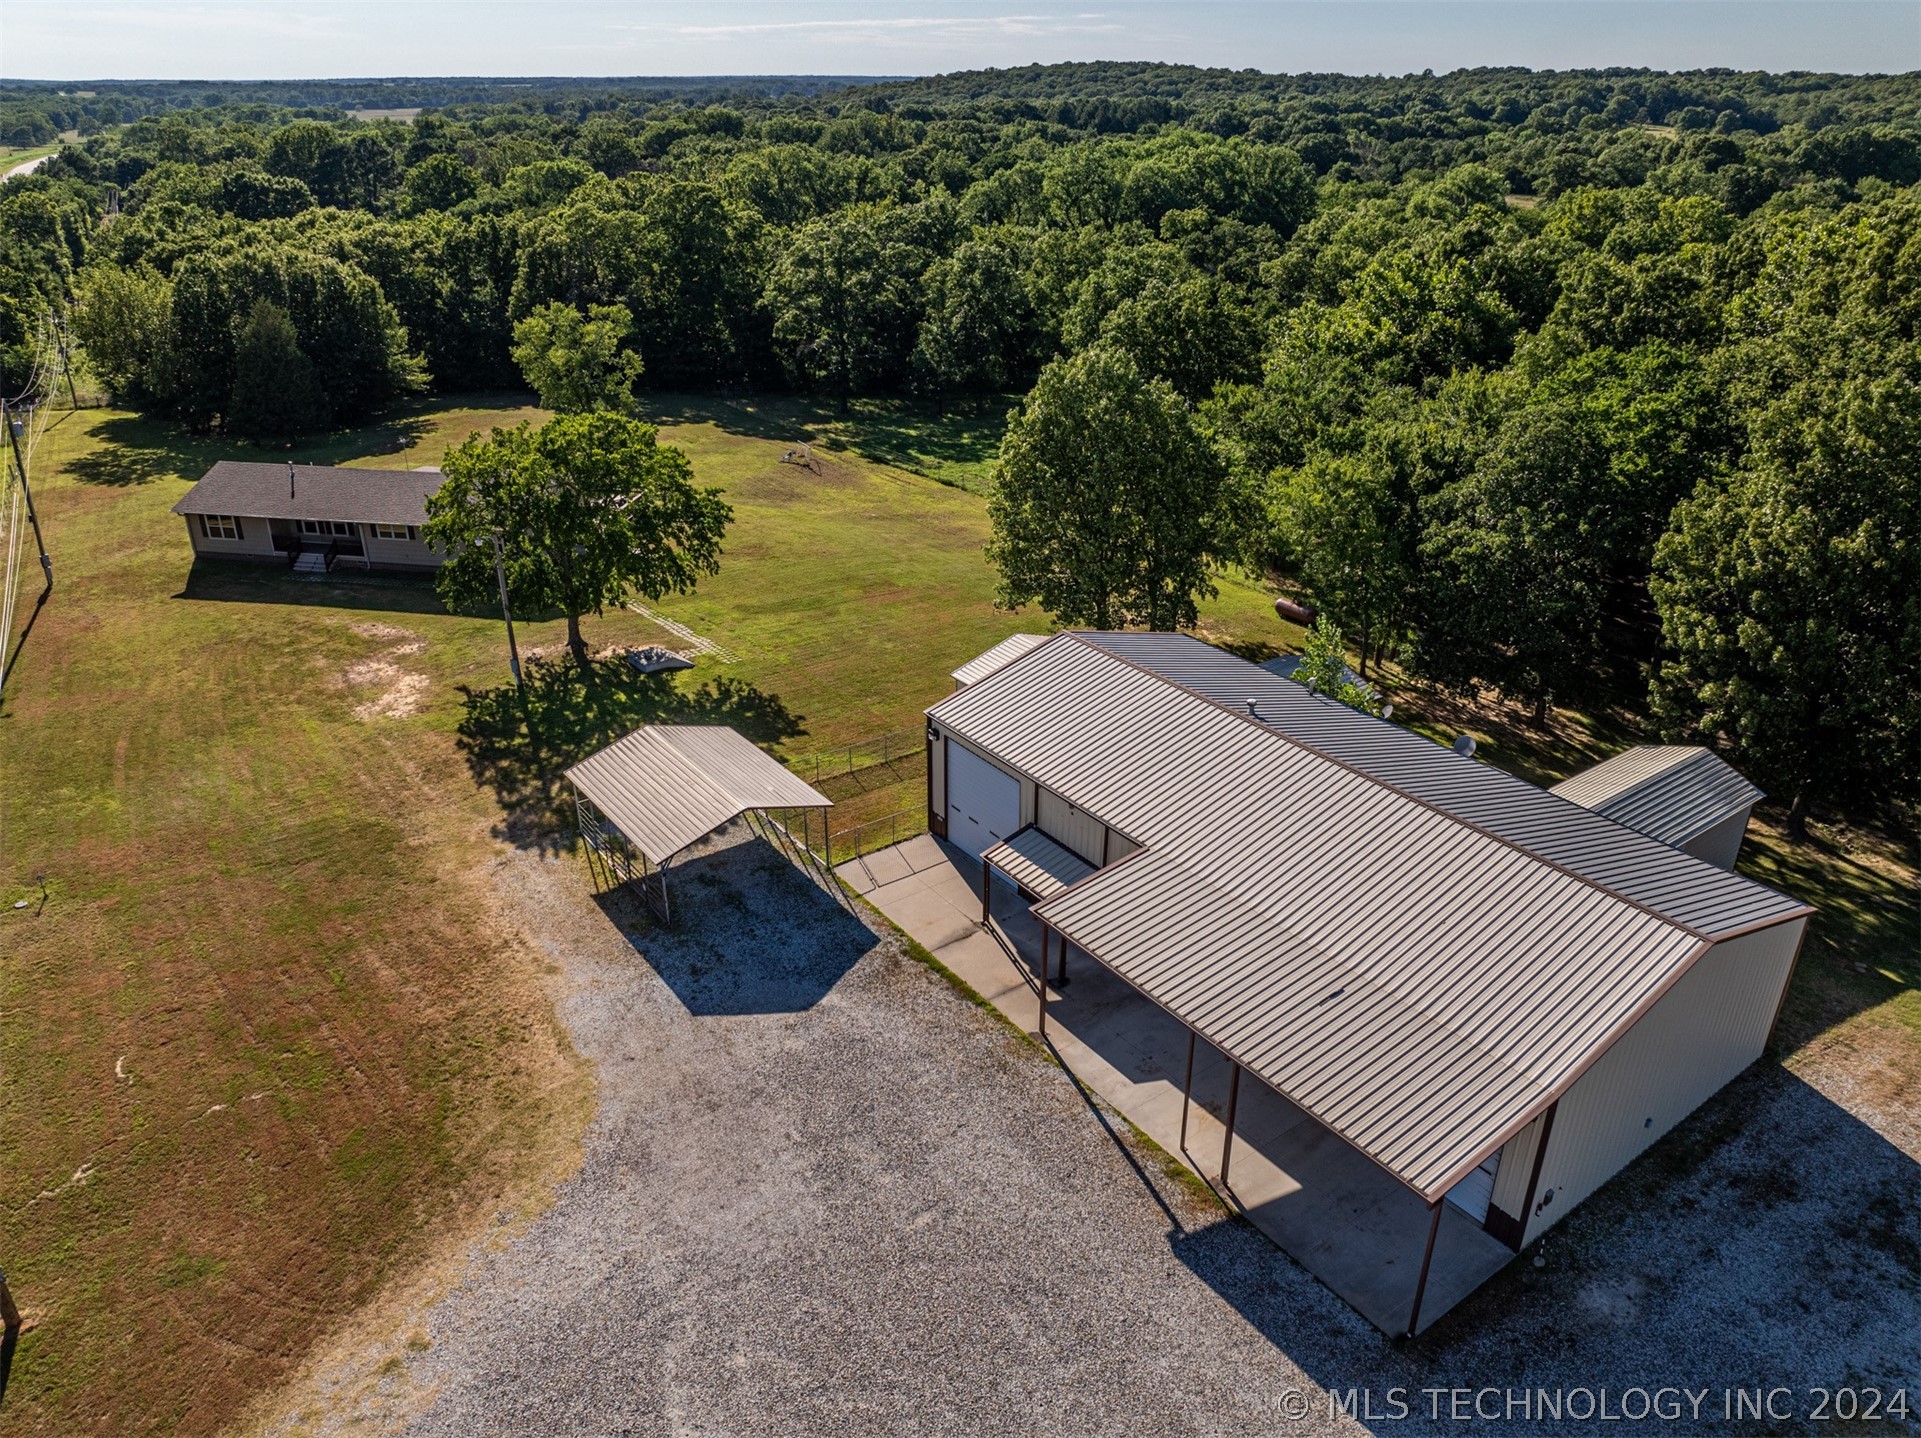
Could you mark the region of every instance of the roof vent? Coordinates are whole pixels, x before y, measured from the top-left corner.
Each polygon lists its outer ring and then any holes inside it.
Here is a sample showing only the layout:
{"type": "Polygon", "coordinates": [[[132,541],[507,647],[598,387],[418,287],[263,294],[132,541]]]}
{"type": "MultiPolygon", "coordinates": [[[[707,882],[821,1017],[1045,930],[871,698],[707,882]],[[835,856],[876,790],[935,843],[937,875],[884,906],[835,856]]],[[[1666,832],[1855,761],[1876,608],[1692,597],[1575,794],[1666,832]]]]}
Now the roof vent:
{"type": "Polygon", "coordinates": [[[1249,717],[1258,719],[1256,700],[1250,699],[1246,701],[1246,709],[1249,717]]]}
{"type": "Polygon", "coordinates": [[[1452,751],[1465,757],[1471,757],[1476,753],[1477,744],[1472,735],[1464,733],[1458,736],[1453,742],[1451,746],[1452,751]]]}

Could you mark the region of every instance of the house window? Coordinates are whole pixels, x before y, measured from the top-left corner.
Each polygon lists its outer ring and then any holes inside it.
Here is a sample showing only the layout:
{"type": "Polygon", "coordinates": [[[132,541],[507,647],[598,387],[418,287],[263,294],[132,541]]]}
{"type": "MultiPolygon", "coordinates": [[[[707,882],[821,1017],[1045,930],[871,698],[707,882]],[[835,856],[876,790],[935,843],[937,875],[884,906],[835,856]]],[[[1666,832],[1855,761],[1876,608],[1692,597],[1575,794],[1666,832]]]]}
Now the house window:
{"type": "Polygon", "coordinates": [[[235,516],[215,515],[201,515],[202,534],[207,538],[237,541],[243,537],[239,518],[235,516]]]}
{"type": "Polygon", "coordinates": [[[354,525],[345,522],[312,520],[297,520],[299,533],[311,535],[351,537],[355,534],[354,525]]]}
{"type": "Polygon", "coordinates": [[[376,523],[373,527],[376,537],[383,540],[400,541],[411,541],[417,539],[417,530],[415,526],[376,523]]]}

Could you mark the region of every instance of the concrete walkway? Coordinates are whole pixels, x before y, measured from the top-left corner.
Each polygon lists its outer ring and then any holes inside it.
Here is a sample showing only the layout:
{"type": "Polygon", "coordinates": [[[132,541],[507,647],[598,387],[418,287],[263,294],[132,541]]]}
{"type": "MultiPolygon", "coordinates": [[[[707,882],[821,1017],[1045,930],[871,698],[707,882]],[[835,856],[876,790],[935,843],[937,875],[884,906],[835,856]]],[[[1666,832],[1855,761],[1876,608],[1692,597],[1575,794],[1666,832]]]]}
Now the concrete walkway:
{"type": "MultiPolygon", "coordinates": [[[[1231,1066],[1205,1041],[1195,1044],[1194,1102],[1182,1134],[1188,1030],[1108,970],[1076,950],[1070,950],[1065,984],[1050,977],[1046,1035],[1063,1062],[1088,1087],[1236,1203],[1253,1224],[1371,1322],[1390,1335],[1406,1332],[1429,1223],[1427,1206],[1369,1160],[1258,1080],[1242,1075],[1227,1184],[1220,1182],[1231,1066]]],[[[1039,1017],[1035,975],[1040,927],[1012,885],[996,877],[991,927],[982,926],[979,862],[927,834],[838,867],[847,882],[1020,1027],[1033,1032],[1039,1017]]],[[[1419,1317],[1423,1331],[1513,1259],[1513,1253],[1452,1205],[1446,1203],[1419,1317]]]]}

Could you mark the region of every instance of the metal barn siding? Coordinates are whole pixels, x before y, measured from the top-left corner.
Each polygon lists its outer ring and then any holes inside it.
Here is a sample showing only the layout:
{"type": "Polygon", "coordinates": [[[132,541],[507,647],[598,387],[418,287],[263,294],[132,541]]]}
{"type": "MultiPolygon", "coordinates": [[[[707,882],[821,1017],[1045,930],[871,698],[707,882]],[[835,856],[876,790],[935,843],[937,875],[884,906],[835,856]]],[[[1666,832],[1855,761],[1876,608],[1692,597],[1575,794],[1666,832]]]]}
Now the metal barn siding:
{"type": "Polygon", "coordinates": [[[1803,917],[1716,944],[1561,1097],[1524,1238],[1531,1242],[1758,1058],[1763,1052],[1805,930],[1803,917]]]}
{"type": "Polygon", "coordinates": [[[1545,1115],[1535,1120],[1508,1142],[1501,1152],[1500,1162],[1490,1199],[1490,1206],[1518,1220],[1527,1202],[1528,1187],[1533,1174],[1534,1160],[1546,1119],[1545,1115]]]}
{"type": "Polygon", "coordinates": [[[1736,864],[1745,835],[1749,818],[1749,810],[1744,808],[1703,833],[1689,840],[1679,847],[1695,857],[1724,869],[1733,870],[1736,864]]]}
{"type": "Polygon", "coordinates": [[[931,821],[938,818],[944,822],[946,811],[946,739],[944,735],[941,739],[930,742],[928,751],[930,826],[931,821]]]}
{"type": "Polygon", "coordinates": [[[1107,863],[1113,863],[1139,850],[1142,846],[1111,826],[1106,828],[1106,841],[1105,858],[1107,863]]]}
{"type": "Polygon", "coordinates": [[[1096,867],[1102,865],[1106,827],[1100,819],[1074,806],[1051,790],[1039,787],[1037,794],[1036,826],[1054,840],[1096,867]]]}

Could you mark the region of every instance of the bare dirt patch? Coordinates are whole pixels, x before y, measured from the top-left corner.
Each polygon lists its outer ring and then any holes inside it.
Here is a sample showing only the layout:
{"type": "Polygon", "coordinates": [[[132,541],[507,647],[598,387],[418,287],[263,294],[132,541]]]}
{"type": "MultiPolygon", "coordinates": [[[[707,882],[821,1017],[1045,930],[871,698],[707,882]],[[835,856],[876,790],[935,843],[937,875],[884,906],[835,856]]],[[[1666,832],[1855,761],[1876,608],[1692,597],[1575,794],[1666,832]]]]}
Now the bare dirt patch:
{"type": "Polygon", "coordinates": [[[357,660],[348,665],[340,679],[349,688],[378,688],[380,693],[354,707],[354,716],[363,722],[407,717],[422,709],[432,684],[426,675],[404,668],[395,660],[425,651],[426,641],[411,631],[375,620],[350,626],[355,633],[364,637],[399,640],[379,654],[357,660]]]}

